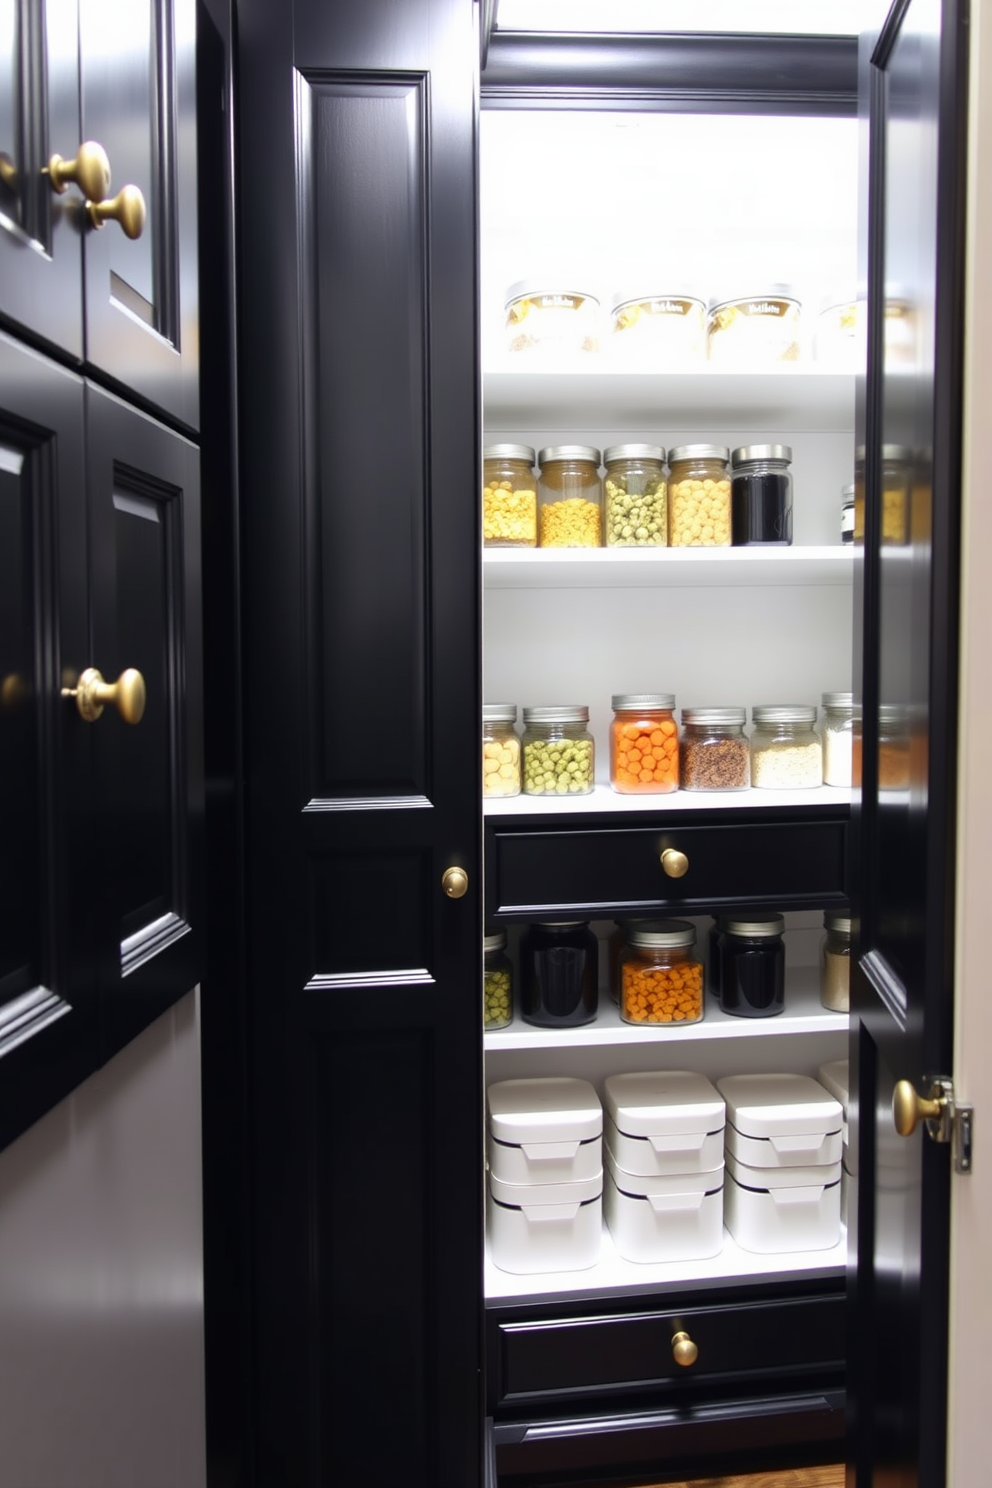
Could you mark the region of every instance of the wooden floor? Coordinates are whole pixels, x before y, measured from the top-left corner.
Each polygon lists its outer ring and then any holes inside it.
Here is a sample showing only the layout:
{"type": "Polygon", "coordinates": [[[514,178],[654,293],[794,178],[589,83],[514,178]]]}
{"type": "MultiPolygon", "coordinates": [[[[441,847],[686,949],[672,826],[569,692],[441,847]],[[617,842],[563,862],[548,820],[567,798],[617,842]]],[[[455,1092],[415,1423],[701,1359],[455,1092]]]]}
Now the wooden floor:
{"type": "Polygon", "coordinates": [[[844,1488],[844,1469],[842,1465],[789,1470],[740,1476],[672,1481],[668,1480],[663,1484],[650,1485],[650,1488],[844,1488]]]}

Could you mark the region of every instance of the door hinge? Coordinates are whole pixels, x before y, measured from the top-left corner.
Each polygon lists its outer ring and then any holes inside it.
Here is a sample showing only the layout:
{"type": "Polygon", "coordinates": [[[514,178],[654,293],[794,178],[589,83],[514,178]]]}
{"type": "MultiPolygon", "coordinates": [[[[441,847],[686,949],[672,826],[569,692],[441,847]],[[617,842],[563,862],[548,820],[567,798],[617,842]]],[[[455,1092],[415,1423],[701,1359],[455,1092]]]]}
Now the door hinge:
{"type": "Polygon", "coordinates": [[[925,1119],[926,1130],[936,1143],[951,1143],[954,1172],[967,1175],[972,1171],[974,1110],[972,1105],[959,1104],[955,1101],[953,1082],[950,1078],[943,1076],[928,1076],[925,1082],[928,1088],[928,1100],[940,1107],[937,1113],[925,1119]]]}

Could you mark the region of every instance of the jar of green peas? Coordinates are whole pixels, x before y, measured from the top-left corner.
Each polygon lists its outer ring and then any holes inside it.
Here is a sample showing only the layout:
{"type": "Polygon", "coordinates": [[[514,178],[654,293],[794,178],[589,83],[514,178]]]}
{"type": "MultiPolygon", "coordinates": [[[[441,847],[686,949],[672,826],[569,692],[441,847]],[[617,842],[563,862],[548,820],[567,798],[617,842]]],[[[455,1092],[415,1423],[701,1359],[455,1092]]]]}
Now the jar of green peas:
{"type": "Polygon", "coordinates": [[[523,756],[524,794],[548,796],[591,794],[594,784],[594,742],[588,728],[589,708],[583,704],[541,707],[525,707],[523,711],[524,727],[522,742],[523,756]]]}
{"type": "Polygon", "coordinates": [[[503,930],[484,936],[484,1029],[489,1030],[503,1028],[509,1025],[512,1019],[513,1003],[513,979],[512,964],[506,951],[507,933],[503,930]]]}

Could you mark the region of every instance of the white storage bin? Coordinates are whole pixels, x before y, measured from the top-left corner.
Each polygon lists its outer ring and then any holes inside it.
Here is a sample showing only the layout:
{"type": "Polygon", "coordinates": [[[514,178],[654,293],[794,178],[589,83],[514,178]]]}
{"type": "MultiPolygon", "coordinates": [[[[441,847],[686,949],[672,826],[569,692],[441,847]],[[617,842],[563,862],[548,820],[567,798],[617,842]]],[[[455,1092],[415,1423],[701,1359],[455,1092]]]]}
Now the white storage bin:
{"type": "Polygon", "coordinates": [[[840,1206],[841,1162],[804,1167],[758,1169],[740,1162],[728,1153],[726,1160],[724,1219],[727,1228],[741,1248],[754,1253],[769,1254],[828,1249],[838,1244],[840,1239],[840,1206]]]}
{"type": "Polygon", "coordinates": [[[683,1173],[712,1171],[723,1165],[725,1103],[714,1086],[704,1075],[681,1071],[650,1071],[609,1076],[604,1083],[605,1135],[618,1167],[629,1174],[662,1176],[683,1173]]]}
{"type": "Polygon", "coordinates": [[[604,1213],[618,1253],[627,1260],[644,1263],[706,1259],[719,1254],[723,1247],[723,1165],[707,1173],[648,1176],[631,1174],[618,1170],[607,1147],[607,1168],[604,1180],[604,1213]]]}
{"type": "Polygon", "coordinates": [[[849,1140],[848,1112],[849,1100],[849,1062],[846,1058],[821,1065],[818,1072],[821,1083],[841,1104],[843,1115],[842,1133],[843,1139],[841,1192],[841,1220],[846,1226],[848,1209],[848,1190],[850,1177],[855,1170],[849,1140]]]}
{"type": "Polygon", "coordinates": [[[488,1159],[491,1174],[502,1183],[543,1185],[578,1182],[592,1178],[602,1171],[602,1108],[592,1084],[569,1076],[510,1080],[493,1084],[488,1091],[489,1121],[488,1159]]]}
{"type": "Polygon", "coordinates": [[[726,1076],[716,1083],[727,1104],[726,1152],[739,1161],[758,1168],[779,1168],[840,1163],[842,1155],[842,1112],[840,1104],[816,1081],[806,1076],[787,1074],[726,1076]]]}
{"type": "Polygon", "coordinates": [[[579,1183],[532,1185],[505,1184],[490,1174],[487,1207],[491,1259],[499,1269],[519,1275],[587,1269],[597,1263],[601,1245],[603,1172],[579,1183]]]}

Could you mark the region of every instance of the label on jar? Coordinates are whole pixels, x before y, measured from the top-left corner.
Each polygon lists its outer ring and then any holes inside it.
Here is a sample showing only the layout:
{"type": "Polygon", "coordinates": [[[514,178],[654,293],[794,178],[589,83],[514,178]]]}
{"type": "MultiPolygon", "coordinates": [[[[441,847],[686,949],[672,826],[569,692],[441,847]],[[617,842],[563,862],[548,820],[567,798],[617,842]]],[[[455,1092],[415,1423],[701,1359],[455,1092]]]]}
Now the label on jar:
{"type": "Polygon", "coordinates": [[[757,356],[766,360],[798,360],[799,346],[795,334],[799,319],[800,304],[792,299],[755,297],[725,304],[714,308],[709,317],[710,356],[757,356]]]}

